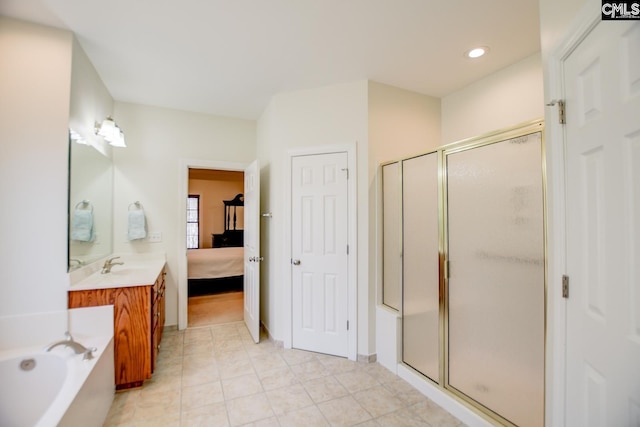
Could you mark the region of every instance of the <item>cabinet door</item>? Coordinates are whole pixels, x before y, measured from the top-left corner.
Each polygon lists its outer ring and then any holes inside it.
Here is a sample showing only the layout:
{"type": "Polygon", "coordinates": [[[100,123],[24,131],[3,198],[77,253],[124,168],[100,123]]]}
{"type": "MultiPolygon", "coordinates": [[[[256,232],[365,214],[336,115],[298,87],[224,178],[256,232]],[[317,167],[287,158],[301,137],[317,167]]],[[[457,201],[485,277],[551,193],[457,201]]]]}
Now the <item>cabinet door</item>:
{"type": "Polygon", "coordinates": [[[151,325],[150,321],[151,299],[151,291],[149,286],[139,287],[119,288],[115,290],[114,299],[115,312],[114,327],[115,333],[116,385],[123,385],[125,389],[129,383],[134,386],[141,385],[144,380],[151,377],[151,325]]]}

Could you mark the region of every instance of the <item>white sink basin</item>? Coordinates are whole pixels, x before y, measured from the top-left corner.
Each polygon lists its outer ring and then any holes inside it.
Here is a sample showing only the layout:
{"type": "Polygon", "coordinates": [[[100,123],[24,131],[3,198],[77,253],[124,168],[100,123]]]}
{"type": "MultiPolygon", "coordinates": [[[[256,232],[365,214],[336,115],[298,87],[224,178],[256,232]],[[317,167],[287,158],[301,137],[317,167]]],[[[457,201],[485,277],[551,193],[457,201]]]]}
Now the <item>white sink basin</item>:
{"type": "Polygon", "coordinates": [[[113,265],[109,273],[102,274],[101,269],[95,272],[71,287],[71,290],[93,289],[132,286],[153,284],[165,263],[164,259],[156,261],[127,262],[123,265],[113,265]]]}

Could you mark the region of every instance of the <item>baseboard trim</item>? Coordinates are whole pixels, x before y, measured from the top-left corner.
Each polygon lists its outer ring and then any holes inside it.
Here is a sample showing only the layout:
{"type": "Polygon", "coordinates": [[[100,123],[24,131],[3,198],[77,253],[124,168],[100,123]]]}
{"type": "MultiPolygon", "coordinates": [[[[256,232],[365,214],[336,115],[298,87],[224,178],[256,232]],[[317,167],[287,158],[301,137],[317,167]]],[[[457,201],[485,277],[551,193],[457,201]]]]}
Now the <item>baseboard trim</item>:
{"type": "Polygon", "coordinates": [[[366,355],[358,354],[357,357],[357,362],[362,363],[375,363],[377,360],[377,356],[375,353],[370,355],[366,355]]]}

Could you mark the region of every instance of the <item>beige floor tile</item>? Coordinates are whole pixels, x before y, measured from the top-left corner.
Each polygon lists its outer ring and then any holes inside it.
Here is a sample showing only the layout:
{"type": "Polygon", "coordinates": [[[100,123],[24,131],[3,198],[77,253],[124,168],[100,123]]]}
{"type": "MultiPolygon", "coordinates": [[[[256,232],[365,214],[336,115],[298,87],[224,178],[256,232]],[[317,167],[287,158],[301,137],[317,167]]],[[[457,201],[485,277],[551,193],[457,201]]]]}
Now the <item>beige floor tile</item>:
{"type": "Polygon", "coordinates": [[[141,393],[133,418],[133,422],[138,423],[146,422],[146,420],[162,416],[169,418],[174,416],[180,413],[181,403],[181,394],[180,390],[171,390],[171,391],[151,393],[141,393]]]}
{"type": "Polygon", "coordinates": [[[266,393],[274,413],[279,415],[313,405],[313,402],[306,392],[305,388],[300,384],[290,386],[268,391],[266,393]]]}
{"type": "Polygon", "coordinates": [[[222,379],[232,378],[245,375],[251,374],[255,374],[255,369],[254,371],[253,365],[248,357],[245,359],[239,359],[221,362],[219,364],[219,372],[222,379]]]}
{"type": "Polygon", "coordinates": [[[354,393],[365,389],[370,388],[379,384],[373,377],[362,370],[355,370],[348,372],[344,373],[335,375],[336,379],[351,393],[354,393]]]}
{"type": "Polygon", "coordinates": [[[116,394],[104,427],[160,427],[233,426],[278,427],[297,426],[424,427],[461,427],[462,423],[427,398],[410,385],[378,364],[366,364],[353,362],[346,359],[299,350],[286,350],[265,338],[258,344],[254,343],[243,321],[176,331],[165,331],[161,349],[153,378],[144,382],[144,387],[116,394]]]}
{"type": "Polygon", "coordinates": [[[346,396],[341,398],[336,399],[321,403],[317,405],[320,410],[329,422],[331,426],[340,427],[353,426],[371,419],[372,418],[368,412],[351,396],[346,396]]]}
{"type": "Polygon", "coordinates": [[[231,323],[215,325],[209,327],[210,332],[215,342],[219,342],[217,340],[240,336],[237,326],[239,324],[244,326],[244,322],[234,322],[236,323],[231,323]]]}
{"type": "Polygon", "coordinates": [[[330,374],[336,374],[348,372],[352,371],[358,368],[359,363],[343,358],[328,356],[323,357],[319,357],[318,359],[320,362],[327,370],[330,374]]]}
{"type": "Polygon", "coordinates": [[[273,370],[279,368],[287,368],[288,366],[280,354],[272,352],[270,353],[261,355],[254,357],[250,357],[256,372],[273,370]]]}
{"type": "Polygon", "coordinates": [[[365,372],[371,376],[377,381],[382,384],[384,384],[388,382],[392,382],[398,379],[398,377],[386,368],[378,363],[371,363],[367,364],[358,364],[360,368],[365,372]]]}
{"type": "Polygon", "coordinates": [[[302,426],[309,427],[324,427],[330,425],[327,420],[318,408],[314,405],[285,413],[278,416],[279,425],[282,427],[298,427],[302,426]]]}
{"type": "Polygon", "coordinates": [[[309,352],[293,349],[284,349],[281,354],[284,360],[290,365],[295,365],[316,360],[315,353],[309,352]]]}
{"type": "Polygon", "coordinates": [[[257,373],[265,390],[271,390],[287,386],[291,386],[300,382],[288,366],[286,367],[267,371],[257,370],[257,373]]]}
{"type": "Polygon", "coordinates": [[[280,425],[277,418],[275,417],[272,417],[268,418],[245,424],[240,427],[280,427],[280,425]]]}
{"type": "Polygon", "coordinates": [[[214,346],[212,341],[204,341],[200,342],[197,341],[185,342],[184,346],[183,355],[204,354],[213,354],[214,346]]]}
{"type": "Polygon", "coordinates": [[[328,369],[321,363],[318,360],[315,359],[305,362],[299,364],[291,365],[291,370],[301,382],[303,382],[322,377],[330,375],[328,369]]]}
{"type": "Polygon", "coordinates": [[[229,427],[229,421],[225,403],[214,403],[214,404],[203,406],[182,412],[180,427],[229,427]]]}
{"type": "Polygon", "coordinates": [[[162,414],[158,416],[149,416],[145,418],[141,419],[137,419],[129,423],[118,426],[121,427],[180,427],[180,413],[175,413],[173,414],[162,414]]]}
{"type": "Polygon", "coordinates": [[[259,393],[264,391],[260,381],[256,374],[250,374],[232,378],[222,379],[222,388],[224,393],[224,397],[226,400],[230,400],[259,393]]]}
{"type": "Polygon", "coordinates": [[[267,397],[264,393],[260,393],[260,394],[244,397],[228,401],[226,403],[231,426],[242,426],[242,425],[273,417],[274,415],[267,397]]]}
{"type": "Polygon", "coordinates": [[[343,385],[333,376],[327,376],[304,382],[303,385],[314,402],[318,403],[334,399],[348,395],[349,393],[343,385]]]}
{"type": "Polygon", "coordinates": [[[210,328],[204,327],[202,328],[190,328],[185,330],[184,337],[184,344],[190,344],[195,342],[202,343],[213,342],[213,336],[211,332],[210,328]]]}
{"type": "Polygon", "coordinates": [[[404,407],[406,405],[399,399],[398,399],[383,386],[379,385],[356,393],[353,396],[362,406],[366,410],[370,413],[372,417],[376,418],[395,411],[404,407]]]}
{"type": "Polygon", "coordinates": [[[412,405],[421,402],[427,398],[416,389],[405,381],[397,377],[395,380],[383,383],[383,386],[389,390],[393,394],[398,398],[402,400],[406,405],[412,405]]]}
{"type": "Polygon", "coordinates": [[[216,354],[229,353],[238,352],[238,351],[242,352],[246,352],[242,339],[238,337],[225,338],[227,339],[216,340],[215,351],[216,354]]]}
{"type": "Polygon", "coordinates": [[[140,389],[141,394],[141,398],[157,393],[170,392],[174,390],[179,390],[182,385],[182,379],[181,375],[175,376],[157,375],[159,376],[154,375],[152,378],[144,382],[144,387],[140,389]]]}
{"type": "Polygon", "coordinates": [[[378,420],[374,420],[372,419],[358,424],[353,427],[401,427],[399,426],[392,426],[379,423],[378,420]]]}
{"type": "Polygon", "coordinates": [[[220,381],[215,381],[208,383],[192,386],[187,386],[182,389],[182,405],[181,409],[182,411],[195,409],[196,408],[209,405],[216,403],[220,403],[224,402],[223,390],[220,381]]]}
{"type": "Polygon", "coordinates": [[[221,378],[216,364],[212,366],[204,366],[199,369],[193,366],[183,368],[182,383],[182,387],[191,386],[208,383],[219,380],[221,378]]]}
{"type": "Polygon", "coordinates": [[[454,417],[431,400],[426,399],[421,402],[411,406],[410,409],[414,411],[425,421],[433,427],[457,427],[463,424],[458,419],[454,417]]]}

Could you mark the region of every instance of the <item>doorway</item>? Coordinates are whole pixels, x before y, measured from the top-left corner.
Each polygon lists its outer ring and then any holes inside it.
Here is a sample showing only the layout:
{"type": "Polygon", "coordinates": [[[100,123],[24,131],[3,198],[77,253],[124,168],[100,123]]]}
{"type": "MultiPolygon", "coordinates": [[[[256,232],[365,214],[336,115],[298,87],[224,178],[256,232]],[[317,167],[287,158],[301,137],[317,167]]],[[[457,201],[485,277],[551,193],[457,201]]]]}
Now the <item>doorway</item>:
{"type": "MultiPolygon", "coordinates": [[[[178,217],[179,220],[178,229],[182,238],[178,239],[178,309],[178,327],[181,331],[189,326],[189,304],[188,267],[187,256],[189,249],[187,249],[187,202],[189,194],[189,176],[192,169],[226,172],[243,173],[248,164],[188,159],[184,159],[180,161],[180,191],[178,207],[180,210],[178,217]]],[[[199,237],[203,244],[207,237],[212,247],[213,239],[212,234],[220,234],[218,233],[209,232],[209,236],[199,237]]],[[[224,221],[225,213],[223,205],[220,221],[224,221]]],[[[238,212],[236,209],[236,221],[238,221],[238,212]]],[[[198,236],[203,236],[201,232],[198,236]]],[[[202,198],[199,202],[203,203],[202,198]]],[[[208,218],[213,221],[216,219],[208,218]]]]}
{"type": "Polygon", "coordinates": [[[195,327],[243,320],[243,287],[244,265],[243,259],[244,233],[244,172],[213,169],[189,168],[188,192],[186,217],[187,243],[188,327],[195,327]]]}

